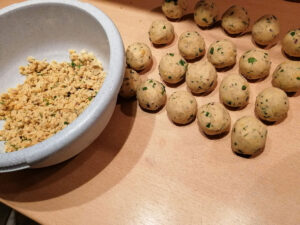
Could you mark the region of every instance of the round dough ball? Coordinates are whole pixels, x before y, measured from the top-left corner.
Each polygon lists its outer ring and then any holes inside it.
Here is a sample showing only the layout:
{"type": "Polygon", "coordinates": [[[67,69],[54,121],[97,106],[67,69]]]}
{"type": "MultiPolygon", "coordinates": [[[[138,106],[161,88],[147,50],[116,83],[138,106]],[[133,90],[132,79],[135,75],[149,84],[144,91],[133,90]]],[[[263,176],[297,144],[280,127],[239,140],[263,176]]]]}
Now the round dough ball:
{"type": "Polygon", "coordinates": [[[165,82],[173,84],[177,83],[183,80],[187,69],[187,63],[181,56],[181,55],[173,53],[169,53],[167,54],[161,58],[159,65],[159,73],[161,77],[165,82]]]}
{"type": "Polygon", "coordinates": [[[267,134],[267,127],[260,121],[254,117],[252,116],[244,116],[236,121],[233,127],[231,135],[231,142],[232,150],[238,154],[247,155],[251,156],[252,155],[263,150],[266,142],[267,134]]]}
{"type": "Polygon", "coordinates": [[[169,117],[174,123],[179,124],[187,124],[194,120],[196,116],[197,110],[197,103],[195,97],[188,92],[186,91],[175,91],[177,92],[173,92],[169,98],[166,106],[166,110],[169,117]]]}
{"type": "Polygon", "coordinates": [[[264,46],[273,43],[279,34],[280,30],[280,27],[278,19],[273,15],[264,15],[256,21],[252,28],[252,36],[254,40],[256,43],[264,46]]]}
{"type": "Polygon", "coordinates": [[[197,94],[202,93],[210,92],[211,91],[216,87],[217,81],[217,73],[214,67],[210,62],[206,61],[200,61],[189,65],[188,68],[186,75],[186,83],[189,88],[192,92],[197,94]]]}
{"type": "Polygon", "coordinates": [[[217,21],[218,15],[218,10],[213,0],[200,0],[196,5],[194,11],[194,19],[197,25],[198,25],[201,27],[207,27],[211,26],[217,21]]]}
{"type": "Polygon", "coordinates": [[[145,69],[151,65],[152,61],[152,54],[150,49],[146,44],[138,42],[137,42],[128,46],[127,50],[126,51],[126,61],[128,66],[135,70],[139,71],[145,69]]]}
{"type": "Polygon", "coordinates": [[[216,135],[224,133],[228,131],[230,127],[231,120],[230,116],[228,112],[222,104],[213,102],[201,106],[198,110],[197,117],[200,128],[208,135],[216,135]]]}
{"type": "Polygon", "coordinates": [[[267,52],[268,51],[254,49],[252,50],[246,51],[241,57],[239,61],[239,65],[240,73],[246,78],[250,80],[253,80],[263,78],[269,75],[271,64],[270,58],[267,52]]]}
{"type": "Polygon", "coordinates": [[[250,91],[249,84],[245,78],[240,75],[233,74],[231,75],[227,75],[221,82],[219,91],[220,99],[224,104],[230,107],[236,107],[234,108],[242,107],[246,106],[248,104],[249,96],[250,91]]]}
{"type": "Polygon", "coordinates": [[[255,109],[255,111],[258,117],[263,120],[272,122],[279,121],[286,117],[289,109],[289,103],[288,98],[285,92],[278,88],[272,87],[270,87],[265,89],[261,92],[259,94],[256,98],[255,109]]]}
{"type": "Polygon", "coordinates": [[[243,32],[245,32],[249,25],[250,19],[247,12],[245,8],[241,7],[242,6],[233,5],[223,14],[222,18],[222,22],[221,24],[224,30],[228,32],[230,34],[239,34],[243,32]]]}
{"type": "Polygon", "coordinates": [[[159,109],[165,104],[166,100],[166,95],[165,86],[161,83],[158,81],[151,79],[149,79],[140,84],[137,90],[137,99],[141,107],[146,110],[154,111],[159,109]]]}
{"type": "Polygon", "coordinates": [[[124,98],[130,98],[136,95],[136,92],[139,85],[141,81],[138,73],[132,69],[128,68],[126,68],[124,76],[122,85],[120,89],[119,95],[124,98]]]}
{"type": "Polygon", "coordinates": [[[203,56],[205,53],[205,43],[203,37],[196,31],[189,31],[182,33],[180,37],[179,36],[178,46],[180,53],[184,58],[190,60],[190,59],[194,59],[198,57],[203,56]]]}
{"type": "Polygon", "coordinates": [[[174,29],[173,25],[169,22],[165,20],[157,20],[152,23],[150,28],[149,31],[149,37],[150,41],[154,44],[167,44],[171,43],[174,38],[174,29]]]}
{"type": "Polygon", "coordinates": [[[235,45],[230,41],[225,39],[223,40],[214,42],[210,45],[207,56],[209,61],[217,68],[223,68],[231,66],[235,64],[236,62],[236,57],[237,51],[235,45]]]}
{"type": "Polygon", "coordinates": [[[273,74],[273,81],[272,79],[273,86],[277,87],[285,91],[286,92],[296,92],[300,90],[300,62],[298,61],[287,61],[278,65],[273,74]]]}
{"type": "Polygon", "coordinates": [[[292,30],[287,33],[283,39],[282,44],[283,49],[287,55],[294,57],[300,57],[300,28],[298,29],[292,30]]]}
{"type": "Polygon", "coordinates": [[[163,4],[162,5],[162,10],[166,17],[170,18],[171,19],[179,19],[183,16],[185,11],[187,7],[187,3],[186,0],[164,0],[163,4]]]}

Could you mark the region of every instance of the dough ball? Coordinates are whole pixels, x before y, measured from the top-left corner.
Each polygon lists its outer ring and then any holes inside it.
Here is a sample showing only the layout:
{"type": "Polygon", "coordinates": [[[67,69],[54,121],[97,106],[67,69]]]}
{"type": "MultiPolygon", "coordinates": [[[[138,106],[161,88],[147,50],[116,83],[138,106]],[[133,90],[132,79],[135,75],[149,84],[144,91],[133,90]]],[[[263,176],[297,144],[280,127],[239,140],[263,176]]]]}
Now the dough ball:
{"type": "Polygon", "coordinates": [[[179,124],[187,124],[194,120],[196,116],[197,110],[197,103],[195,97],[188,92],[186,91],[175,91],[177,92],[173,92],[169,98],[166,106],[166,110],[169,117],[174,123],[179,124]]]}
{"type": "Polygon", "coordinates": [[[228,32],[230,34],[239,34],[246,31],[249,25],[250,19],[247,12],[245,8],[241,7],[242,6],[233,5],[223,14],[222,18],[222,22],[221,24],[224,30],[228,32]]]}
{"type": "Polygon", "coordinates": [[[260,121],[254,117],[252,116],[244,116],[236,121],[233,127],[231,135],[231,142],[232,150],[237,153],[239,154],[246,155],[252,155],[263,150],[266,142],[267,134],[267,127],[260,121]]]}
{"type": "Polygon", "coordinates": [[[273,81],[272,79],[273,86],[277,87],[285,91],[286,92],[296,92],[300,90],[300,62],[298,61],[288,61],[282,63],[278,65],[273,74],[273,81]]]}
{"type": "Polygon", "coordinates": [[[242,107],[246,106],[248,104],[249,96],[250,91],[249,84],[245,78],[240,75],[233,74],[231,75],[227,75],[222,81],[220,85],[220,89],[219,92],[220,96],[220,100],[226,105],[230,107],[236,107],[234,108],[242,107]]]}
{"type": "Polygon", "coordinates": [[[300,28],[298,29],[292,30],[287,33],[283,39],[282,44],[283,49],[287,55],[294,57],[300,57],[300,28]]]}
{"type": "Polygon", "coordinates": [[[161,77],[165,82],[173,84],[177,83],[183,80],[187,69],[187,63],[181,56],[181,55],[174,53],[169,53],[167,54],[161,58],[159,65],[159,73],[161,77]]]}
{"type": "Polygon", "coordinates": [[[221,134],[228,131],[230,127],[231,120],[230,116],[228,112],[222,104],[213,102],[201,106],[198,110],[197,117],[200,128],[208,135],[214,135],[221,134]]]}
{"type": "Polygon", "coordinates": [[[253,80],[263,78],[269,75],[271,64],[270,58],[267,52],[268,51],[254,49],[252,50],[246,51],[241,57],[239,62],[239,66],[240,72],[244,77],[250,80],[253,80]]]}
{"type": "Polygon", "coordinates": [[[216,86],[217,82],[217,73],[214,67],[210,62],[206,61],[200,61],[189,65],[188,68],[186,75],[186,83],[190,90],[194,93],[198,94],[212,91],[216,86]]]}
{"type": "Polygon", "coordinates": [[[126,68],[124,76],[122,85],[120,90],[119,95],[124,98],[130,98],[136,95],[136,92],[139,85],[141,81],[138,73],[132,69],[128,68],[126,68]]]}
{"type": "Polygon", "coordinates": [[[180,53],[185,59],[194,59],[198,57],[203,56],[205,53],[205,43],[203,37],[196,31],[189,31],[182,33],[180,37],[179,36],[178,46],[180,53]]]}
{"type": "Polygon", "coordinates": [[[150,41],[154,44],[167,44],[171,43],[174,38],[174,29],[173,25],[169,22],[165,20],[157,20],[153,22],[149,30],[149,37],[150,41]]]}
{"type": "Polygon", "coordinates": [[[259,94],[256,98],[255,109],[255,111],[258,117],[263,120],[272,122],[279,121],[286,117],[289,109],[289,105],[288,98],[285,92],[278,88],[272,87],[268,87],[270,88],[267,88],[261,92],[259,94]]]}
{"type": "Polygon", "coordinates": [[[211,26],[217,21],[218,15],[218,10],[213,0],[200,0],[196,5],[194,11],[194,19],[197,25],[198,25],[201,27],[207,27],[211,26]]]}
{"type": "Polygon", "coordinates": [[[137,90],[137,99],[141,107],[146,110],[154,111],[159,109],[165,104],[166,100],[166,95],[165,86],[161,83],[158,81],[152,79],[148,79],[140,85],[139,86],[137,90]]]}
{"type": "Polygon", "coordinates": [[[152,54],[150,49],[146,44],[138,42],[137,42],[128,46],[127,50],[126,51],[126,61],[128,66],[135,70],[139,71],[145,69],[151,65],[152,61],[152,54]]]}
{"type": "Polygon", "coordinates": [[[252,36],[255,42],[261,45],[267,45],[273,43],[279,34],[280,31],[280,27],[278,19],[273,15],[264,15],[256,21],[252,28],[252,36]]]}
{"type": "Polygon", "coordinates": [[[171,19],[179,19],[183,16],[185,11],[187,7],[187,3],[186,0],[164,0],[163,4],[162,5],[162,10],[166,17],[170,18],[171,19]]]}
{"type": "Polygon", "coordinates": [[[225,40],[217,41],[211,44],[208,50],[209,51],[207,55],[208,60],[217,68],[223,68],[231,66],[235,64],[236,62],[236,57],[237,51],[235,46],[231,41],[224,39],[225,40]]]}

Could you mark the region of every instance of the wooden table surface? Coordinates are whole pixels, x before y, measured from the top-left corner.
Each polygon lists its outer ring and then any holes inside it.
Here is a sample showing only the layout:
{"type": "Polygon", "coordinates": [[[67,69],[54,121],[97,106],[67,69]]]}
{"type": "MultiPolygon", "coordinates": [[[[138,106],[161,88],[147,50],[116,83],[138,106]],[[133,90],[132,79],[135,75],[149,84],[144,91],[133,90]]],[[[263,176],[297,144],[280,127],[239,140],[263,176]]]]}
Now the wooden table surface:
{"type": "MultiPolygon", "coordinates": [[[[48,168],[24,171],[0,175],[0,199],[5,203],[42,224],[73,224],[134,225],[138,224],[153,225],[268,225],[300,225],[300,97],[298,93],[290,98],[290,110],[288,116],[283,122],[268,127],[269,131],[265,151],[256,158],[248,159],[237,156],[230,149],[230,134],[220,139],[209,139],[200,132],[196,122],[186,126],[176,126],[170,122],[164,109],[155,114],[146,113],[139,108],[136,101],[119,101],[112,118],[106,129],[92,145],[75,158],[59,165],[48,168]]],[[[150,45],[147,34],[148,29],[153,19],[164,18],[160,10],[160,1],[123,0],[95,1],[87,1],[98,7],[111,17],[121,32],[125,45],[135,41],[142,41],[150,45]]],[[[222,14],[231,4],[241,4],[248,9],[252,22],[263,14],[274,13],[281,22],[281,38],[289,29],[300,27],[300,3],[280,0],[267,1],[253,0],[235,0],[233,1],[216,1],[222,14]]],[[[158,48],[151,46],[154,57],[154,64],[151,70],[142,75],[143,80],[149,77],[159,79],[157,65],[162,55],[168,52],[177,51],[177,40],[181,32],[188,30],[197,30],[205,37],[206,47],[216,39],[229,38],[238,46],[238,59],[242,52],[255,47],[250,35],[234,38],[230,38],[218,27],[208,30],[202,30],[195,25],[191,16],[185,16],[181,22],[173,22],[177,36],[174,42],[169,46],[158,48]]],[[[255,97],[260,90],[271,85],[271,76],[262,81],[250,84],[251,90],[250,104],[243,110],[230,112],[233,122],[243,115],[253,115],[255,97]]],[[[272,61],[271,73],[279,63],[286,59],[281,52],[281,46],[278,44],[269,50],[272,61]]],[[[218,101],[218,87],[209,95],[196,97],[199,105],[212,101],[218,101]]],[[[238,64],[232,70],[218,73],[218,84],[227,73],[238,72],[238,64]]],[[[173,90],[186,89],[186,85],[182,84],[177,87],[167,87],[168,96],[173,90]]],[[[12,0],[1,0],[0,8],[18,1],[12,0]]],[[[189,8],[193,8],[194,2],[189,1],[189,8]]]]}

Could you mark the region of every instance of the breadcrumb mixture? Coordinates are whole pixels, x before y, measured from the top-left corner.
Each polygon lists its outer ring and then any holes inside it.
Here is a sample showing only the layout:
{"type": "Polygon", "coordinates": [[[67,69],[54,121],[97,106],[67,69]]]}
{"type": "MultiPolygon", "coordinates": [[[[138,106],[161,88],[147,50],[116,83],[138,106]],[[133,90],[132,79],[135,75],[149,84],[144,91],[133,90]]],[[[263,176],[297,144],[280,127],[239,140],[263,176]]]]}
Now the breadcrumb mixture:
{"type": "Polygon", "coordinates": [[[31,146],[48,138],[64,128],[74,120],[89,104],[96,95],[103,83],[106,75],[101,64],[92,53],[82,51],[79,55],[73,50],[69,51],[71,63],[64,62],[60,63],[54,61],[50,63],[43,61],[39,61],[30,56],[28,59],[28,65],[19,68],[21,74],[27,77],[24,83],[8,90],[8,92],[0,95],[0,120],[5,120],[4,130],[0,130],[0,141],[5,141],[5,149],[7,153],[31,146]]]}

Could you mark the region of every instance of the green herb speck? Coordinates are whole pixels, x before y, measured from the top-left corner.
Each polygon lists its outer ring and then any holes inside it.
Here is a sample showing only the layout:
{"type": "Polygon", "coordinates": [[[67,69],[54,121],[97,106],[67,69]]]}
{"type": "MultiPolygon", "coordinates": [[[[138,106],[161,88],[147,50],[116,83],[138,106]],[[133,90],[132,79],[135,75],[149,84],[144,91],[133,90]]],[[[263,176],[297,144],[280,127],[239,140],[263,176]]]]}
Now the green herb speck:
{"type": "Polygon", "coordinates": [[[292,36],[296,35],[295,34],[295,32],[293,31],[289,34],[292,36]]]}
{"type": "Polygon", "coordinates": [[[67,125],[70,123],[66,121],[65,120],[64,124],[67,125]]]}
{"type": "Polygon", "coordinates": [[[213,46],[210,50],[210,54],[213,54],[214,53],[214,49],[213,46]]]}
{"type": "Polygon", "coordinates": [[[208,117],[210,113],[208,112],[206,112],[205,116],[208,117]]]}
{"type": "Polygon", "coordinates": [[[147,87],[143,87],[142,89],[143,91],[147,90],[147,87]]]}
{"type": "Polygon", "coordinates": [[[207,123],[206,127],[209,128],[210,128],[211,124],[212,123],[207,123]]]}
{"type": "Polygon", "coordinates": [[[164,24],[163,29],[166,29],[166,26],[164,24]]]}
{"type": "Polygon", "coordinates": [[[169,53],[170,56],[174,56],[174,53],[169,53]]]}
{"type": "Polygon", "coordinates": [[[256,58],[252,57],[248,58],[248,63],[251,63],[252,64],[257,61],[256,58]]]}
{"type": "Polygon", "coordinates": [[[295,78],[298,80],[300,80],[300,77],[295,78]]]}
{"type": "Polygon", "coordinates": [[[206,18],[202,18],[202,19],[205,23],[209,23],[208,22],[206,18]]]}
{"type": "Polygon", "coordinates": [[[242,90],[246,90],[247,88],[244,84],[242,87],[242,90]]]}
{"type": "Polygon", "coordinates": [[[71,65],[74,69],[76,65],[72,60],[71,65]]]}
{"type": "Polygon", "coordinates": [[[184,66],[185,65],[185,61],[181,59],[180,62],[179,60],[180,65],[184,66]]]}

